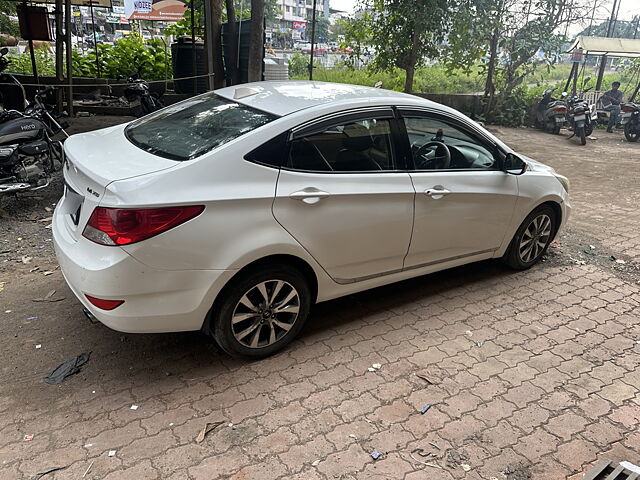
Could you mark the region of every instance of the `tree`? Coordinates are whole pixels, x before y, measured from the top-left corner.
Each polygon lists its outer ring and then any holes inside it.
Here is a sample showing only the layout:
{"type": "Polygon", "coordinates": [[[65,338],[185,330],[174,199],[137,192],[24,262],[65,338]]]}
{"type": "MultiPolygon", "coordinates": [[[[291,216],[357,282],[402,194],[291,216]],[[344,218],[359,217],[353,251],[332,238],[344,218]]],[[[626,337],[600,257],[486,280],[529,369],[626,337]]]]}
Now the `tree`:
{"type": "Polygon", "coordinates": [[[363,14],[353,22],[352,27],[369,33],[371,42],[377,53],[372,65],[373,69],[390,70],[397,67],[406,71],[404,91],[411,92],[416,68],[424,64],[427,59],[437,57],[439,53],[439,47],[445,36],[445,30],[449,17],[448,0],[364,0],[361,9],[363,14]]]}
{"type": "Polygon", "coordinates": [[[18,23],[10,19],[9,16],[16,16],[16,3],[12,1],[4,0],[0,0],[0,34],[4,34],[16,37],[20,37],[20,32],[19,28],[18,23]]]}
{"type": "MultiPolygon", "coordinates": [[[[321,43],[326,42],[329,35],[329,29],[330,23],[328,19],[322,15],[316,12],[315,37],[315,43],[321,43]]],[[[308,37],[307,41],[311,41],[311,29],[312,17],[310,14],[306,19],[308,23],[307,31],[308,37]]]]}
{"type": "MultiPolygon", "coordinates": [[[[640,38],[640,16],[636,16],[630,21],[618,20],[614,25],[611,37],[618,38],[626,38],[631,39],[636,38],[640,38]]],[[[588,27],[579,33],[578,36],[595,36],[606,37],[608,30],[609,20],[608,20],[598,24],[588,27]]]]}
{"type": "Polygon", "coordinates": [[[251,30],[249,40],[248,80],[250,82],[262,80],[263,50],[264,48],[264,36],[265,4],[264,0],[251,0],[251,30]]]}
{"type": "Polygon", "coordinates": [[[468,71],[479,64],[486,73],[485,96],[485,116],[500,110],[499,105],[511,97],[520,86],[525,78],[541,64],[553,64],[566,38],[560,33],[563,27],[587,16],[593,0],[456,0],[445,55],[449,68],[462,68],[468,71]],[[495,95],[499,89],[499,99],[495,95]]]}
{"type": "Polygon", "coordinates": [[[225,72],[223,60],[222,37],[222,15],[223,11],[222,0],[204,0],[211,2],[211,12],[212,18],[207,20],[212,23],[211,34],[212,32],[212,38],[207,41],[213,42],[213,78],[214,88],[220,88],[224,87],[225,81],[225,72]]]}
{"type": "MultiPolygon", "coordinates": [[[[238,84],[240,80],[239,76],[238,61],[238,43],[235,41],[231,41],[228,48],[228,61],[225,65],[227,74],[227,77],[232,85],[238,84]]],[[[228,37],[232,39],[236,39],[238,31],[236,21],[234,0],[226,0],[226,11],[228,23],[228,37]]]]}

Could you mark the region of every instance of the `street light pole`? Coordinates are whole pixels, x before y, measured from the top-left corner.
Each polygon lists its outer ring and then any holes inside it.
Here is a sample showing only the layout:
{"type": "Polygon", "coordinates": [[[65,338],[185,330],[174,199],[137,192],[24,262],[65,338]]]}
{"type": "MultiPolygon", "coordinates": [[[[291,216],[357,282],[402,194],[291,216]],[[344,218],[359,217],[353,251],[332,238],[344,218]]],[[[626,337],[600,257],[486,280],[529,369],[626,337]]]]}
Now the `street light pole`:
{"type": "Polygon", "coordinates": [[[309,80],[313,80],[313,69],[315,42],[315,34],[316,12],[316,6],[317,0],[313,0],[312,22],[311,37],[311,50],[310,54],[309,75],[309,80]]]}

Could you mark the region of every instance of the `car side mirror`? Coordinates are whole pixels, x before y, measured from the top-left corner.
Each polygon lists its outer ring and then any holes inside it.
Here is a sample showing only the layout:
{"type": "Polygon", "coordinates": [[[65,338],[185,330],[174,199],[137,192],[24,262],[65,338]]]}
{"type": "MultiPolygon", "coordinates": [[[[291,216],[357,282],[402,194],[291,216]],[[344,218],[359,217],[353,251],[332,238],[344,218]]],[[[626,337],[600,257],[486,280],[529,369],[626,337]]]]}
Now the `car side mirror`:
{"type": "Polygon", "coordinates": [[[8,54],[9,50],[7,47],[2,47],[4,48],[0,49],[0,55],[4,55],[8,54]]]}
{"type": "Polygon", "coordinates": [[[516,155],[512,153],[508,153],[505,158],[504,163],[503,169],[507,174],[516,175],[521,175],[526,172],[527,164],[523,160],[516,155]]]}

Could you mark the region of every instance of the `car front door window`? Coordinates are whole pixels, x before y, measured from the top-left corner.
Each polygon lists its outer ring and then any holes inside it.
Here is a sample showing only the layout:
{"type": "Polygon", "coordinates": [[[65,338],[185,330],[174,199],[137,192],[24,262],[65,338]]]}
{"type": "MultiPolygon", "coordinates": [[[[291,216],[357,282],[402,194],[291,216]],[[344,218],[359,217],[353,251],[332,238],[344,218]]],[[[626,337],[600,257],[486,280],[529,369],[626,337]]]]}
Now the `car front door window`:
{"type": "Polygon", "coordinates": [[[404,117],[404,124],[409,138],[414,165],[416,170],[497,170],[497,162],[491,151],[473,136],[457,127],[434,117],[416,117],[404,117]]]}

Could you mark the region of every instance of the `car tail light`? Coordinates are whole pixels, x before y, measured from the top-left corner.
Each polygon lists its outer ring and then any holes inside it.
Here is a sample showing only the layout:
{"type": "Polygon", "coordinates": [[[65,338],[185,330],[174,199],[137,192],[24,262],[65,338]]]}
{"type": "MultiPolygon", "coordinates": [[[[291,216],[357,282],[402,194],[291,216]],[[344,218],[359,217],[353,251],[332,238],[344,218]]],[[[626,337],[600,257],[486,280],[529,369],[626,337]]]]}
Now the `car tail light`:
{"type": "Polygon", "coordinates": [[[633,112],[637,109],[633,106],[625,105],[622,107],[622,111],[625,112],[633,112]]]}
{"type": "Polygon", "coordinates": [[[85,294],[85,297],[95,306],[103,310],[112,310],[123,304],[125,300],[110,300],[97,298],[89,295],[85,294]]]}
{"type": "Polygon", "coordinates": [[[110,246],[116,246],[127,245],[141,241],[162,233],[183,223],[199,215],[205,208],[201,205],[186,206],[140,209],[96,207],[92,213],[83,232],[84,237],[98,244],[110,246]]]}
{"type": "Polygon", "coordinates": [[[566,107],[561,107],[553,110],[553,113],[556,114],[565,114],[567,110],[566,107]]]}

